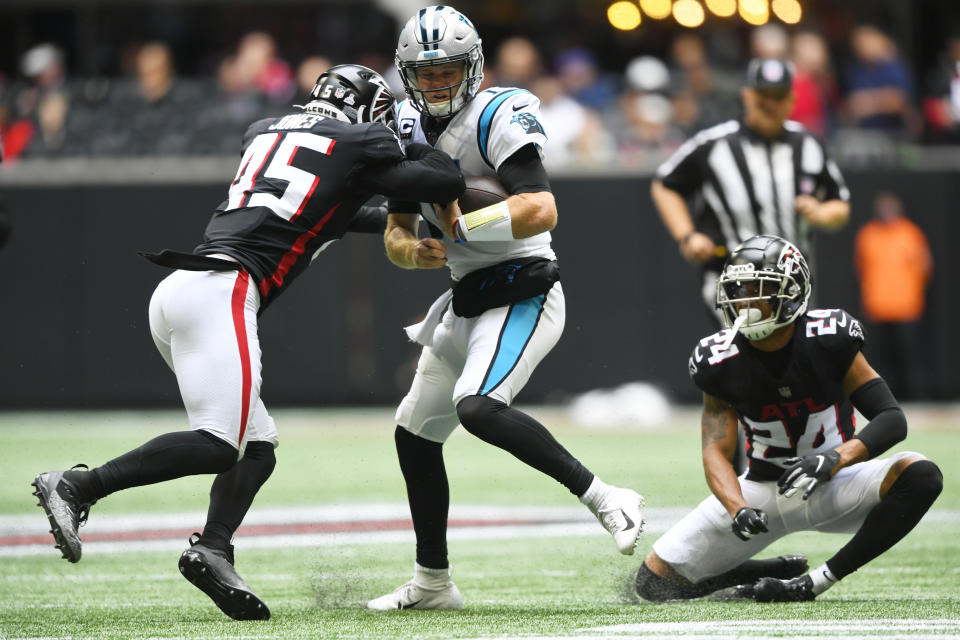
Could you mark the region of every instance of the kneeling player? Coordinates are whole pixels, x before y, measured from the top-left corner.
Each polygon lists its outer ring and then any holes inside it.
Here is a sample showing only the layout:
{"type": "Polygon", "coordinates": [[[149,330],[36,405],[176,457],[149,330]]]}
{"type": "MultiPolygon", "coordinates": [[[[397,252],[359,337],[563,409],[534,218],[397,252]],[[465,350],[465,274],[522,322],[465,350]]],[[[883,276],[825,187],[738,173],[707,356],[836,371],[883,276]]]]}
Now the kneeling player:
{"type": "Polygon", "coordinates": [[[907,436],[906,418],[886,384],[860,352],[864,339],[860,323],[841,309],[806,310],[810,293],[809,272],[805,259],[793,245],[775,236],[754,236],[737,248],[728,260],[718,282],[718,303],[727,329],[699,341],[689,362],[690,377],[703,392],[702,447],[705,476],[713,494],[656,541],[636,577],[637,594],[648,600],[694,598],[728,586],[746,583],[738,592],[762,602],[811,600],[894,545],[914,528],[943,489],[940,468],[919,453],[903,452],[882,460],[878,457],[907,436]],[[754,561],[753,556],[781,537],[800,530],[855,534],[850,541],[821,566],[802,576],[807,564],[801,555],[754,561]],[[739,422],[747,433],[749,470],[738,479],[731,464],[739,422]],[[853,406],[870,421],[855,434],[853,406]]]}

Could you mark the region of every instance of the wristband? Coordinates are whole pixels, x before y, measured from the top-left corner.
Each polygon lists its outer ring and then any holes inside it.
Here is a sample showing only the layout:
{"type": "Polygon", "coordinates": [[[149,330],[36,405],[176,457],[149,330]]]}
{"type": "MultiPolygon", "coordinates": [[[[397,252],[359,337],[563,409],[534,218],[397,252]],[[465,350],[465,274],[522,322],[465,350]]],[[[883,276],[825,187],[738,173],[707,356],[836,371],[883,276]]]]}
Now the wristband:
{"type": "Polygon", "coordinates": [[[454,222],[453,229],[453,236],[456,242],[461,243],[477,241],[509,241],[514,240],[512,229],[511,215],[506,200],[463,215],[454,222]]]}

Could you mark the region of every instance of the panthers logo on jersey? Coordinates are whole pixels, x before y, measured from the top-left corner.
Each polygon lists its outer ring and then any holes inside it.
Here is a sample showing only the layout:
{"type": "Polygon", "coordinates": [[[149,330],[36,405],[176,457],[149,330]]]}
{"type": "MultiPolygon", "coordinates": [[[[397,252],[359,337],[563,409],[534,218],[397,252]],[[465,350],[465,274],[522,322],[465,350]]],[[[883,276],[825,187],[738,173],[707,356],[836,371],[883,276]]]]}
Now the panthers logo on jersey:
{"type": "Polygon", "coordinates": [[[524,130],[527,134],[536,133],[546,135],[545,131],[537,119],[533,114],[526,112],[522,112],[513,115],[510,121],[511,124],[518,123],[524,130]]]}

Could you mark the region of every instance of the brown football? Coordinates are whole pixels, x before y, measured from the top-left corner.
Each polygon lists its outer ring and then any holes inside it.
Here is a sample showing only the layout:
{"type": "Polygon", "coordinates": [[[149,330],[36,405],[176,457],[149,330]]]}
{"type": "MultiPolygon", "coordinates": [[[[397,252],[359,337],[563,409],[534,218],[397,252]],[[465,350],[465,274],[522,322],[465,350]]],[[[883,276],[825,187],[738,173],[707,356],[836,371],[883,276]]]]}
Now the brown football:
{"type": "Polygon", "coordinates": [[[508,195],[502,185],[496,179],[482,176],[465,176],[466,189],[459,199],[460,212],[467,213],[503,201],[508,195]]]}

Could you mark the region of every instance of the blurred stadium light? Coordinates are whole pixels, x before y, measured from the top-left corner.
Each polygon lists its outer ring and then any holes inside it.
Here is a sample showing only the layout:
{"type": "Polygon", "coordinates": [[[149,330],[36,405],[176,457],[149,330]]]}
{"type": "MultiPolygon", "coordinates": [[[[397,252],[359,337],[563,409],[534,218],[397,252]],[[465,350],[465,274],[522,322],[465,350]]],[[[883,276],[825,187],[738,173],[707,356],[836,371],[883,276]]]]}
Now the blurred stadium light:
{"type": "MultiPolygon", "coordinates": [[[[700,27],[705,21],[704,5],[698,0],[640,0],[636,3],[629,0],[620,0],[607,6],[607,17],[610,24],[618,30],[631,30],[636,28],[642,23],[642,15],[658,20],[664,19],[672,15],[675,21],[682,26],[690,28],[700,27]]],[[[787,24],[797,24],[802,20],[803,10],[799,0],[772,0],[772,4],[767,0],[705,0],[706,8],[717,17],[731,17],[738,12],[741,18],[751,25],[758,26],[767,23],[771,17],[771,11],[776,18],[787,24]]]]}
{"type": "Polygon", "coordinates": [[[610,5],[607,10],[607,16],[611,25],[617,29],[622,30],[631,30],[636,28],[641,22],[641,14],[638,6],[634,3],[627,0],[621,0],[610,5]]]}

